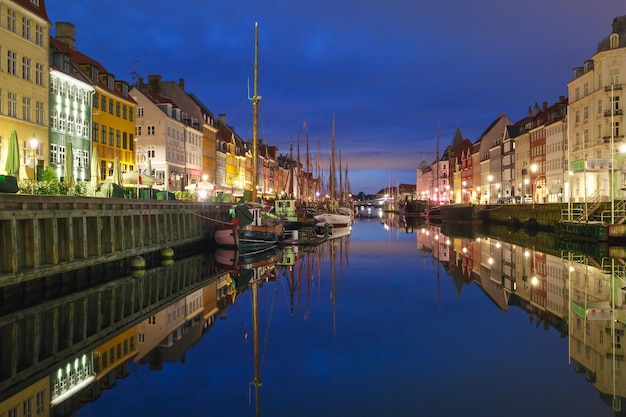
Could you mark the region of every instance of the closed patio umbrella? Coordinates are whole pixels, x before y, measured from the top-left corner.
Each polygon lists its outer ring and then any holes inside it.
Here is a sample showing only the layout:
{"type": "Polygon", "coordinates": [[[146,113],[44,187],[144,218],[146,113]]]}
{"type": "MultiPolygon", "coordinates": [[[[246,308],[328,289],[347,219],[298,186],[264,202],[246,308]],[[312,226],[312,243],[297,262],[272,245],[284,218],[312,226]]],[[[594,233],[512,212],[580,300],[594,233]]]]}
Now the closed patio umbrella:
{"type": "Polygon", "coordinates": [[[74,184],[74,176],[73,172],[74,166],[74,161],[73,148],[72,143],[68,141],[66,145],[66,157],[64,169],[64,181],[70,186],[74,184]]]}
{"type": "Polygon", "coordinates": [[[7,158],[5,168],[7,175],[16,177],[17,179],[19,176],[19,170],[20,166],[19,155],[19,147],[17,135],[16,131],[12,130],[10,135],[8,147],[7,158]]]}
{"type": "Polygon", "coordinates": [[[99,159],[97,147],[94,146],[92,150],[91,161],[90,171],[91,177],[91,183],[94,188],[98,187],[99,177],[99,159]]]}
{"type": "Polygon", "coordinates": [[[121,186],[123,181],[120,163],[119,157],[116,157],[115,160],[113,168],[112,181],[113,183],[121,186]]]}

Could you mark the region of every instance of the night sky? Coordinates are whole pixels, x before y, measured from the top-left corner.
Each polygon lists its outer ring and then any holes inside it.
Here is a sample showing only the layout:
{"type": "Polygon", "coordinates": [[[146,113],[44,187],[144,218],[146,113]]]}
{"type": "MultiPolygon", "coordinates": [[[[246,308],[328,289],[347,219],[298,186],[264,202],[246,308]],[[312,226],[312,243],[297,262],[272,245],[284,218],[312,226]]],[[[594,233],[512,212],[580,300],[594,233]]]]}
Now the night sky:
{"type": "Polygon", "coordinates": [[[626,3],[618,0],[530,0],[522,2],[441,0],[428,2],[403,0],[371,1],[238,0],[220,1],[185,0],[176,2],[160,0],[89,2],[81,0],[45,0],[50,21],[69,21],[76,26],[76,48],[101,63],[118,78],[132,83],[134,78],[160,73],[165,81],[185,80],[185,89],[199,97],[216,116],[223,113],[241,137],[248,140],[252,134],[252,111],[247,89],[253,78],[255,21],[259,23],[259,67],[260,127],[259,137],[285,155],[300,133],[300,153],[303,164],[306,153],[304,124],[308,128],[310,160],[328,170],[333,113],[336,119],[335,133],[336,149],[342,153],[343,170],[347,164],[351,192],[373,193],[390,184],[415,183],[416,168],[423,159],[430,163],[435,159],[437,131],[441,152],[450,142],[457,125],[465,138],[475,141],[496,117],[505,111],[513,123],[526,115],[529,106],[546,101],[551,104],[567,94],[567,82],[571,80],[572,69],[593,56],[600,41],[610,34],[613,19],[626,13],[626,3]]]}

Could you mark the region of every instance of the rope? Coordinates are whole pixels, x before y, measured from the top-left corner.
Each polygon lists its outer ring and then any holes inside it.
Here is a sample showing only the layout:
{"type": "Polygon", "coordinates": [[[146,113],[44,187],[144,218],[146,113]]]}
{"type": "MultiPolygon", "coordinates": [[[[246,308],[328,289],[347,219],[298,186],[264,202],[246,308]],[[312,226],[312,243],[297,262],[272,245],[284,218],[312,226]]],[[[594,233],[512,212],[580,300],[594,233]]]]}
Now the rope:
{"type": "Polygon", "coordinates": [[[231,223],[229,222],[228,222],[212,218],[196,213],[186,209],[183,209],[183,211],[194,215],[201,218],[212,221],[218,223],[227,225],[231,223]]]}

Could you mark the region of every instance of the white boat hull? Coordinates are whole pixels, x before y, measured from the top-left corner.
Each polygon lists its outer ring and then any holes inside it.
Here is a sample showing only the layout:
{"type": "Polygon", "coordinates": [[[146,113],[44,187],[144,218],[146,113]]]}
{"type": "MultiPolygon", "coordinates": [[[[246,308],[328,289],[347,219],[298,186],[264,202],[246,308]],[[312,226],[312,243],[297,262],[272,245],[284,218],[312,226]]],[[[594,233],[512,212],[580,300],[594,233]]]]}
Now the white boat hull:
{"type": "Polygon", "coordinates": [[[327,223],[333,226],[333,230],[335,228],[351,227],[352,221],[351,216],[342,214],[330,213],[324,213],[319,215],[314,216],[316,222],[324,224],[327,223]]]}

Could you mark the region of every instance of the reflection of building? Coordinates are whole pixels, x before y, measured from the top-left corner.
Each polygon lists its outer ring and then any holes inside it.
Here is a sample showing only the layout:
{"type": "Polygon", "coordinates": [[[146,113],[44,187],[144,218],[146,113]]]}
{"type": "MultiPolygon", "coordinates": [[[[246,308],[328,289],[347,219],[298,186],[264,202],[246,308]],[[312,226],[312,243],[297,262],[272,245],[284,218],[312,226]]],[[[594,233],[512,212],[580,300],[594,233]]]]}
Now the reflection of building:
{"type": "Polygon", "coordinates": [[[571,295],[571,315],[569,346],[571,356],[574,361],[577,372],[584,373],[586,377],[610,403],[615,411],[622,411],[622,399],[626,397],[626,381],[622,374],[626,350],[624,342],[625,320],[619,304],[614,309],[610,302],[613,293],[622,304],[625,292],[621,289],[624,285],[623,272],[615,268],[615,264],[606,266],[603,270],[590,265],[583,257],[579,262],[572,258],[569,262],[569,291],[571,295]]]}
{"type": "Polygon", "coordinates": [[[137,355],[133,360],[138,363],[156,347],[170,347],[183,337],[183,334],[187,332],[189,326],[195,326],[200,323],[196,316],[203,314],[204,309],[203,294],[202,288],[184,297],[169,305],[164,309],[156,313],[140,323],[137,327],[138,339],[138,351],[137,355]]]}
{"type": "Polygon", "coordinates": [[[30,410],[33,416],[46,415],[50,415],[50,378],[45,377],[10,397],[0,403],[0,416],[13,416],[26,415],[23,410],[30,410]]]}

